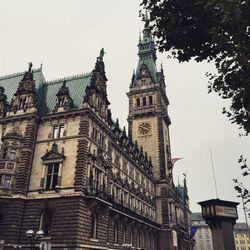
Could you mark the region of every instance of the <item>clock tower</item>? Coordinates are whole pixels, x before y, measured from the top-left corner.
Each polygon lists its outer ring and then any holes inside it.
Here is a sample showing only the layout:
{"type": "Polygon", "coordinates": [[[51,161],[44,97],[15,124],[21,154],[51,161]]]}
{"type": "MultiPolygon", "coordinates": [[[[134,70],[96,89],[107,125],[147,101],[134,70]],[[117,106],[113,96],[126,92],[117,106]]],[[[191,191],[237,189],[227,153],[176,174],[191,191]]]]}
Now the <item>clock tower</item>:
{"type": "Polygon", "coordinates": [[[146,20],[142,39],[140,36],[138,47],[139,51],[138,52],[139,59],[136,71],[133,74],[129,91],[127,94],[129,99],[129,113],[128,118],[129,130],[129,134],[148,154],[151,158],[153,166],[153,173],[156,180],[159,181],[166,180],[171,173],[171,164],[169,130],[170,120],[168,114],[168,108],[169,102],[166,93],[165,79],[162,67],[160,71],[157,71],[156,64],[156,51],[154,42],[146,20]]]}
{"type": "Polygon", "coordinates": [[[158,72],[156,65],[156,51],[155,44],[148,26],[148,21],[146,17],[145,26],[143,32],[143,36],[139,38],[138,51],[139,60],[136,71],[133,74],[128,94],[129,102],[129,109],[128,122],[129,134],[133,141],[137,141],[138,145],[143,147],[143,149],[151,158],[153,169],[152,169],[154,178],[156,181],[156,219],[157,223],[161,224],[161,231],[159,237],[159,241],[160,249],[171,249],[172,233],[170,223],[171,213],[170,204],[174,198],[170,198],[170,193],[173,193],[174,187],[172,176],[172,169],[169,131],[170,119],[168,113],[168,108],[169,102],[166,93],[165,79],[162,67],[158,72]]]}

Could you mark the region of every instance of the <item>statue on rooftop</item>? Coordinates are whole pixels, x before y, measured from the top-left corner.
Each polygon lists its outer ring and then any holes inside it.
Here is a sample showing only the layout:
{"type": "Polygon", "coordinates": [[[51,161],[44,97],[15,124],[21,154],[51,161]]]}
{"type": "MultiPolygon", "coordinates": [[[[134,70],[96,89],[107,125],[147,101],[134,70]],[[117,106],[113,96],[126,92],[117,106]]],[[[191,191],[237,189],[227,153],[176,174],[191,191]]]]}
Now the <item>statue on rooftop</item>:
{"type": "Polygon", "coordinates": [[[106,55],[106,52],[105,52],[103,47],[100,51],[99,58],[102,60],[104,56],[105,53],[106,55]]]}

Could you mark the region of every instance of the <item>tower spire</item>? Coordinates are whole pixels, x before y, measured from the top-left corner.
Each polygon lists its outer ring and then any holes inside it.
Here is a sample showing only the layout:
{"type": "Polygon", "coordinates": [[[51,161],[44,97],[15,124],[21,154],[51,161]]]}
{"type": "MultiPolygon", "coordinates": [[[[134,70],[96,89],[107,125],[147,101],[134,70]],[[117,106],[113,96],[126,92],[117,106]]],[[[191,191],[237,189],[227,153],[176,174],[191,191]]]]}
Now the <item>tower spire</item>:
{"type": "Polygon", "coordinates": [[[157,82],[157,78],[156,59],[157,59],[156,54],[156,50],[154,41],[152,37],[151,32],[149,28],[149,22],[148,15],[147,10],[144,16],[144,27],[142,32],[143,36],[141,38],[141,33],[140,31],[139,36],[138,53],[139,59],[136,71],[136,79],[140,79],[141,77],[141,72],[143,71],[141,67],[147,68],[148,72],[148,74],[153,82],[155,83],[157,82]]]}

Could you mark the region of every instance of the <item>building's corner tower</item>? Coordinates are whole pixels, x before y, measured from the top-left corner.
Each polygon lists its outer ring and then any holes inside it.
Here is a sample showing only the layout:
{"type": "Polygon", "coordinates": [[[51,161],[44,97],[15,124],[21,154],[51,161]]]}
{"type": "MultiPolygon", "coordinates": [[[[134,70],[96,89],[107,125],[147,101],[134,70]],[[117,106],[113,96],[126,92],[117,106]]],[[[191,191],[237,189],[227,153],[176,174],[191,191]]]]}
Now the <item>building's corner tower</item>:
{"type": "Polygon", "coordinates": [[[139,60],[138,63],[137,68],[133,75],[129,91],[127,94],[129,99],[129,113],[128,117],[129,133],[133,140],[137,142],[148,154],[151,158],[153,166],[153,174],[156,181],[156,212],[157,222],[162,225],[163,232],[162,239],[164,238],[164,242],[160,243],[161,245],[160,249],[170,249],[166,244],[169,244],[170,240],[167,236],[169,227],[168,194],[172,183],[171,156],[169,130],[170,121],[168,113],[168,108],[169,102],[166,93],[165,79],[162,67],[160,71],[157,71],[156,62],[156,51],[155,44],[148,26],[148,21],[146,17],[145,26],[143,32],[143,36],[139,38],[138,51],[139,60]]]}

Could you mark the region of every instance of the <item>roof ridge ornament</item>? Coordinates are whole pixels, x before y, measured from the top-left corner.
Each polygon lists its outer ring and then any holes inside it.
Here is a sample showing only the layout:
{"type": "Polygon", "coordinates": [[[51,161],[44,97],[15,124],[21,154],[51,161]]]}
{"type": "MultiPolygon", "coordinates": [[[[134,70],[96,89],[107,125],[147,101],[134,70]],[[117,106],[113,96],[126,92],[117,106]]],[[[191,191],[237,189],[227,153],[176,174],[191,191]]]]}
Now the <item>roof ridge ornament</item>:
{"type": "Polygon", "coordinates": [[[33,62],[29,62],[28,66],[29,64],[28,72],[31,72],[33,64],[31,63],[33,62]]]}

